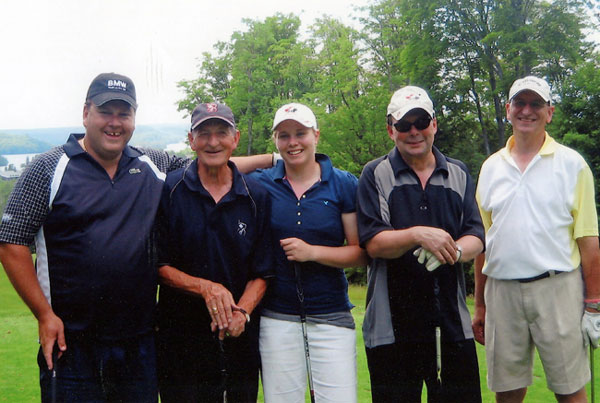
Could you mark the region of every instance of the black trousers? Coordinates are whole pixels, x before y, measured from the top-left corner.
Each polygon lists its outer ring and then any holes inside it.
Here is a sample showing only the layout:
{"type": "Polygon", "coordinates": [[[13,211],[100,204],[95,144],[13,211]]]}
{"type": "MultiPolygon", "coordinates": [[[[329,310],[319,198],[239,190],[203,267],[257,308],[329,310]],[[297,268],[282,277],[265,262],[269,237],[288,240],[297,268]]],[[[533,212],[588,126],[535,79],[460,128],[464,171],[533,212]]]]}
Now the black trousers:
{"type": "Polygon", "coordinates": [[[481,394],[479,372],[475,346],[473,339],[469,339],[461,342],[441,343],[442,357],[441,384],[437,381],[437,373],[435,343],[412,343],[402,342],[366,349],[367,358],[370,375],[373,402],[420,402],[423,384],[427,386],[427,397],[429,403],[440,402],[481,402],[481,394]]]}
{"type": "Polygon", "coordinates": [[[192,337],[163,333],[159,332],[157,340],[157,356],[158,378],[160,396],[162,403],[199,402],[223,402],[223,390],[227,392],[227,402],[253,402],[257,401],[260,360],[257,334],[244,334],[238,338],[226,338],[223,344],[223,352],[221,352],[218,341],[211,335],[192,337]]]}

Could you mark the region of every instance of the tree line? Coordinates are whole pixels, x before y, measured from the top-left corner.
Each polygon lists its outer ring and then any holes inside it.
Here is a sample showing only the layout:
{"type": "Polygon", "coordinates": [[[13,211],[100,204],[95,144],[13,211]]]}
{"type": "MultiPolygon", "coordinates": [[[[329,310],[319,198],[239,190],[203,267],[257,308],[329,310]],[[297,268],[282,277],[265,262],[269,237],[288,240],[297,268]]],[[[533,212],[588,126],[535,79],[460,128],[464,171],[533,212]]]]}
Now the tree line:
{"type": "Polygon", "coordinates": [[[387,152],[392,146],[385,131],[386,106],[393,91],[405,85],[416,85],[427,89],[435,104],[439,128],[436,144],[442,151],[465,162],[475,176],[484,159],[505,144],[511,130],[505,119],[505,103],[511,83],[517,78],[532,74],[547,79],[552,87],[556,110],[554,121],[548,128],[550,135],[582,152],[596,173],[600,165],[598,149],[600,104],[600,57],[594,43],[586,40],[586,33],[598,27],[599,6],[585,0],[378,0],[358,10],[360,30],[324,15],[303,31],[298,15],[278,14],[262,20],[245,19],[246,30],[234,32],[229,40],[215,43],[212,51],[200,55],[197,78],[178,82],[185,94],[177,109],[190,113],[197,103],[217,101],[228,103],[235,113],[242,136],[238,154],[273,152],[271,125],[275,109],[289,101],[299,101],[310,105],[317,115],[322,135],[318,150],[329,154],[335,165],[358,175],[366,162],[387,152]]]}
{"type": "MultiPolygon", "coordinates": [[[[201,54],[196,78],[178,83],[184,94],[177,109],[190,113],[199,102],[226,102],[234,111],[242,137],[237,154],[253,154],[273,151],[271,127],[274,112],[285,103],[299,101],[310,106],[317,116],[321,132],[319,150],[329,155],[335,166],[359,175],[365,163],[388,152],[393,145],[385,130],[386,108],[392,93],[403,85],[416,85],[427,89],[434,102],[438,120],[438,132],[435,143],[442,152],[465,162],[476,179],[480,166],[487,156],[504,146],[512,130],[504,115],[508,91],[514,79],[532,75],[545,78],[551,85],[556,112],[548,130],[553,137],[583,154],[594,172],[600,172],[600,73],[600,57],[596,44],[586,39],[586,33],[598,31],[600,8],[597,2],[585,0],[375,0],[371,5],[355,10],[360,28],[355,29],[325,15],[302,31],[299,16],[278,13],[263,20],[244,19],[246,30],[234,32],[228,41],[216,42],[212,51],[201,54]]],[[[347,271],[351,279],[362,282],[366,273],[361,269],[347,271]]]]}

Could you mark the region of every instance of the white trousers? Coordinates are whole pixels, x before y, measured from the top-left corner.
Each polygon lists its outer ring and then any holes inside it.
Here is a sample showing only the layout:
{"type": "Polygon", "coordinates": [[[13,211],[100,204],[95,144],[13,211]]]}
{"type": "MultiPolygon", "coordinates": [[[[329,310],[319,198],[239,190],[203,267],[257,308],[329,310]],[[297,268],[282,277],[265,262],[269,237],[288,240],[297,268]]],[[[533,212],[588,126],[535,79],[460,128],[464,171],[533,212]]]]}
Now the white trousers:
{"type": "MultiPolygon", "coordinates": [[[[307,386],[307,371],[302,328],[302,323],[275,319],[261,316],[259,344],[262,364],[262,379],[265,403],[304,403],[307,386]]],[[[307,323],[311,368],[316,402],[336,402],[353,403],[357,401],[356,346],[355,330],[337,326],[324,324],[307,323]]]]}

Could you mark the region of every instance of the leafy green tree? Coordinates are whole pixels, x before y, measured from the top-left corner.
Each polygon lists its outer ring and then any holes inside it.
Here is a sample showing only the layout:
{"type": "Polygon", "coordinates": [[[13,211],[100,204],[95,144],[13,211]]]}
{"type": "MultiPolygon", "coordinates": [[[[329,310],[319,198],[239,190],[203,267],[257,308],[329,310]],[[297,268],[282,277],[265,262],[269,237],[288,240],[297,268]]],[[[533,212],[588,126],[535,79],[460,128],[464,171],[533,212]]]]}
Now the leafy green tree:
{"type": "MultiPolygon", "coordinates": [[[[576,72],[564,80],[559,96],[561,101],[557,107],[549,133],[559,140],[581,152],[594,173],[598,174],[600,170],[600,153],[598,152],[600,143],[600,102],[600,76],[598,72],[600,68],[600,56],[597,52],[592,58],[581,65],[576,72]]],[[[597,201],[600,199],[600,181],[595,181],[597,201]]]]}
{"type": "Polygon", "coordinates": [[[290,100],[301,98],[303,94],[311,89],[312,83],[310,63],[312,52],[299,38],[300,18],[289,15],[279,14],[266,18],[264,22],[251,20],[244,20],[248,27],[248,32],[235,32],[232,37],[232,57],[230,89],[227,101],[239,118],[239,122],[246,134],[241,144],[245,146],[247,154],[263,152],[270,148],[271,127],[275,109],[290,100]]]}
{"type": "Polygon", "coordinates": [[[368,78],[365,71],[361,66],[361,52],[357,45],[359,33],[337,20],[326,17],[318,20],[311,28],[310,47],[319,50],[315,58],[316,80],[313,92],[306,95],[306,102],[313,107],[318,116],[321,135],[319,150],[329,155],[333,163],[337,167],[359,175],[363,165],[379,153],[387,152],[387,135],[385,131],[385,113],[378,109],[385,97],[379,98],[373,104],[368,78]]]}
{"type": "Polygon", "coordinates": [[[182,80],[177,84],[180,89],[184,91],[185,97],[178,104],[178,111],[185,111],[190,115],[197,104],[212,102],[223,102],[228,95],[231,65],[230,54],[231,50],[229,44],[225,42],[217,42],[214,46],[216,57],[206,51],[202,55],[202,60],[198,67],[198,78],[190,80],[182,80]]]}
{"type": "Polygon", "coordinates": [[[234,32],[229,42],[220,42],[215,45],[215,55],[205,53],[199,67],[199,76],[196,80],[182,81],[178,84],[187,95],[179,104],[179,110],[191,111],[198,103],[216,101],[225,102],[231,107],[236,117],[242,137],[237,153],[261,153],[273,148],[270,138],[272,121],[275,110],[284,103],[301,98],[306,92],[311,91],[314,80],[312,76],[313,50],[299,39],[300,20],[297,16],[277,14],[262,21],[245,19],[247,30],[234,32]]]}

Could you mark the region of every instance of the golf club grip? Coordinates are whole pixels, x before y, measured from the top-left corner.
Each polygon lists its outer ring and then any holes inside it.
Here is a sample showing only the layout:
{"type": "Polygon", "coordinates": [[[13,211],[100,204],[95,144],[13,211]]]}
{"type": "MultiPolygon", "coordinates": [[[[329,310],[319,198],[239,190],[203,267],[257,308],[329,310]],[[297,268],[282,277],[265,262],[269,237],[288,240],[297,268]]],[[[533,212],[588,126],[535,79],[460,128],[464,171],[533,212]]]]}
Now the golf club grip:
{"type": "Polygon", "coordinates": [[[51,403],[57,403],[57,372],[58,354],[59,348],[57,344],[54,344],[52,352],[52,364],[53,366],[51,376],[51,403]]]}

